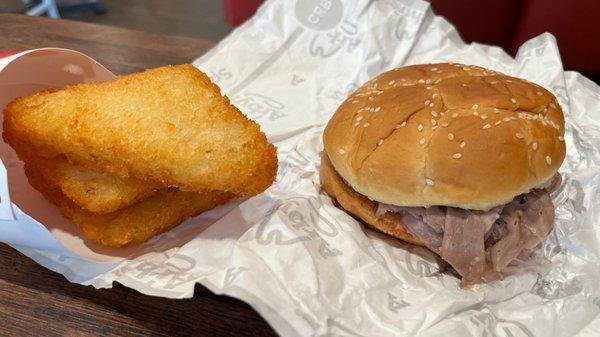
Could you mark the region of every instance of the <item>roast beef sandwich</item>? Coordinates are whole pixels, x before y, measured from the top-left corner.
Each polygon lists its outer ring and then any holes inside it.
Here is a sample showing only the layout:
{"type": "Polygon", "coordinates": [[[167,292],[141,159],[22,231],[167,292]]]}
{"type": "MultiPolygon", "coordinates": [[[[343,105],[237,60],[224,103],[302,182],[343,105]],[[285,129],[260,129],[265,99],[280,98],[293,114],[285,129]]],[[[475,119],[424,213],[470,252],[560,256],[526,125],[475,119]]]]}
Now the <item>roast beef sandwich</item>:
{"type": "Polygon", "coordinates": [[[404,241],[427,247],[451,265],[465,282],[483,282],[502,275],[502,271],[523,252],[535,248],[553,228],[555,210],[549,193],[561,183],[557,172],[565,156],[564,116],[555,96],[539,85],[479,67],[445,63],[403,67],[383,73],[363,85],[342,103],[326,127],[323,135],[324,147],[320,176],[323,189],[346,211],[367,225],[404,241]]]}

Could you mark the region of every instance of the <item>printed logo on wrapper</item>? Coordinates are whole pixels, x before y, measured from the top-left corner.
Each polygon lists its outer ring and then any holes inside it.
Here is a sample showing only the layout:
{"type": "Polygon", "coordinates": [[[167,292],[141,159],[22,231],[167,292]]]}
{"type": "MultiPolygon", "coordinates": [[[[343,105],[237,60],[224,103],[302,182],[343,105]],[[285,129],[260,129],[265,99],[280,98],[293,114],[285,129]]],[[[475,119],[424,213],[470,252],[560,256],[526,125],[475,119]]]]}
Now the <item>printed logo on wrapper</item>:
{"type": "Polygon", "coordinates": [[[256,241],[260,244],[266,246],[272,244],[279,246],[284,246],[298,244],[304,242],[312,241],[318,243],[318,253],[324,258],[339,256],[344,254],[339,250],[331,246],[323,237],[327,237],[331,238],[337,236],[339,232],[335,225],[320,214],[317,207],[320,203],[313,197],[294,197],[282,201],[268,213],[258,226],[256,232],[256,241]],[[291,229],[293,234],[286,230],[284,229],[291,229]]]}
{"type": "Polygon", "coordinates": [[[295,309],[293,313],[302,318],[314,331],[319,331],[324,329],[328,332],[322,333],[317,333],[314,335],[321,337],[348,337],[352,336],[357,337],[363,337],[362,335],[358,334],[352,329],[342,324],[331,318],[328,318],[324,323],[326,324],[321,324],[312,317],[299,309],[295,309]]]}
{"type": "Polygon", "coordinates": [[[231,98],[233,104],[249,115],[253,120],[259,120],[267,117],[270,121],[274,121],[287,116],[287,115],[284,111],[286,107],[284,104],[270,97],[256,93],[245,93],[231,98]]]}
{"type": "Polygon", "coordinates": [[[389,292],[388,293],[388,309],[394,313],[398,313],[399,310],[408,306],[410,306],[410,304],[400,298],[389,292]]]}
{"type": "Polygon", "coordinates": [[[360,45],[361,41],[358,37],[358,26],[354,23],[346,19],[345,19],[339,27],[326,33],[315,33],[309,45],[309,53],[313,56],[323,58],[329,58],[345,48],[347,53],[351,53],[360,45]]]}
{"type": "Polygon", "coordinates": [[[314,30],[323,31],[328,30],[336,26],[342,18],[343,12],[343,6],[340,0],[297,0],[295,7],[295,15],[298,21],[306,27],[314,30]]]}
{"type": "Polygon", "coordinates": [[[290,84],[293,86],[296,86],[306,81],[305,80],[305,79],[300,76],[294,73],[290,84]]]}
{"type": "Polygon", "coordinates": [[[215,70],[211,69],[207,69],[206,73],[210,78],[212,81],[219,85],[222,85],[222,82],[230,80],[233,78],[233,73],[226,68],[219,68],[215,70]]]}
{"type": "Polygon", "coordinates": [[[396,38],[400,41],[405,40],[411,40],[416,36],[417,32],[418,23],[422,21],[424,13],[415,9],[405,5],[398,1],[391,1],[390,3],[393,9],[395,14],[397,14],[397,21],[395,27],[394,34],[396,38]]]}
{"type": "Polygon", "coordinates": [[[469,321],[474,324],[477,328],[482,329],[481,337],[515,337],[519,336],[536,337],[524,324],[517,321],[500,319],[491,313],[486,312],[476,314],[470,317],[469,321]]]}
{"type": "Polygon", "coordinates": [[[126,276],[134,279],[140,283],[149,286],[155,286],[159,284],[165,289],[173,289],[183,284],[196,281],[198,276],[190,272],[196,265],[196,261],[191,257],[180,254],[176,254],[170,257],[166,253],[160,254],[152,254],[143,261],[126,265],[116,270],[114,273],[116,277],[126,276]],[[166,258],[161,260],[160,255],[166,258]]]}
{"type": "Polygon", "coordinates": [[[415,22],[420,22],[424,16],[424,12],[423,12],[412,7],[408,6],[400,1],[395,0],[389,2],[393,9],[395,13],[402,17],[409,19],[415,22]]]}
{"type": "Polygon", "coordinates": [[[439,265],[435,265],[420,257],[417,253],[427,254],[433,258],[437,258],[433,254],[426,250],[412,245],[408,245],[406,249],[405,257],[405,261],[408,271],[412,274],[416,276],[423,277],[440,277],[440,271],[439,265]]]}

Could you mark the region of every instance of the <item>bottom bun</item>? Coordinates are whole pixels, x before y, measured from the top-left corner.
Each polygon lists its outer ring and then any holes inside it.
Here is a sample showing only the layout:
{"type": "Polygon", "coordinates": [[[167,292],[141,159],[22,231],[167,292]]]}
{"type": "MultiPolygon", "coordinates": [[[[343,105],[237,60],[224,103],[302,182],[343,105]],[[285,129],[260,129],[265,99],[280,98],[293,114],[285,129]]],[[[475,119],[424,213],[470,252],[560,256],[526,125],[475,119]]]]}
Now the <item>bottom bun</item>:
{"type": "Polygon", "coordinates": [[[380,216],[376,215],[378,203],[369,199],[365,196],[360,194],[347,185],[335,170],[329,160],[326,154],[322,154],[320,173],[321,183],[324,191],[340,205],[344,210],[370,227],[407,242],[424,247],[424,243],[416,238],[406,230],[399,214],[388,212],[380,216]]]}

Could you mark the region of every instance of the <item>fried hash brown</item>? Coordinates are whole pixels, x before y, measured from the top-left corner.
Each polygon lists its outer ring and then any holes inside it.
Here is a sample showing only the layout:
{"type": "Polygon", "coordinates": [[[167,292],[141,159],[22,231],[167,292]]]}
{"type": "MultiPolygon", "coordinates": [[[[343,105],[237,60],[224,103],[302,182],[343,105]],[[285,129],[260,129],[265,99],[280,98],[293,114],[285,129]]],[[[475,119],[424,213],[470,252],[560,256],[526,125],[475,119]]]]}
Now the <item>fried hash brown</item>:
{"type": "Polygon", "coordinates": [[[71,219],[83,232],[86,238],[106,246],[120,247],[143,242],[176,226],[186,219],[211,209],[230,200],[234,196],[228,192],[210,191],[202,193],[183,192],[173,189],[163,191],[138,203],[115,212],[101,215],[93,214],[82,209],[65,196],[58,187],[51,184],[35,169],[26,162],[25,172],[31,185],[42,193],[47,200],[56,205],[64,216],[71,219]]]}
{"type": "Polygon", "coordinates": [[[160,184],[149,183],[138,179],[117,177],[93,171],[70,164],[64,160],[56,159],[52,160],[44,159],[39,159],[31,162],[44,178],[60,188],[62,193],[80,207],[90,212],[100,214],[109,213],[131,205],[141,200],[151,196],[164,189],[160,184]]]}
{"type": "Polygon", "coordinates": [[[133,178],[122,178],[93,171],[71,164],[63,158],[59,157],[51,158],[44,158],[36,155],[29,145],[14,137],[11,130],[8,128],[4,130],[4,138],[13,148],[21,159],[53,185],[60,189],[63,194],[80,207],[90,212],[100,214],[113,212],[119,209],[133,204],[156,193],[163,188],[162,184],[154,182],[148,182],[133,178]]]}
{"type": "Polygon", "coordinates": [[[186,191],[222,190],[239,195],[255,195],[265,190],[274,180],[277,168],[276,148],[269,143],[257,124],[246,117],[221,94],[219,88],[203,73],[191,65],[163,67],[121,77],[109,82],[79,85],[52,92],[48,91],[17,99],[7,106],[4,113],[4,127],[11,130],[17,138],[25,140],[33,146],[39,156],[54,157],[62,154],[73,164],[120,177],[133,177],[146,181],[160,182],[164,186],[174,186],[186,191]]]}

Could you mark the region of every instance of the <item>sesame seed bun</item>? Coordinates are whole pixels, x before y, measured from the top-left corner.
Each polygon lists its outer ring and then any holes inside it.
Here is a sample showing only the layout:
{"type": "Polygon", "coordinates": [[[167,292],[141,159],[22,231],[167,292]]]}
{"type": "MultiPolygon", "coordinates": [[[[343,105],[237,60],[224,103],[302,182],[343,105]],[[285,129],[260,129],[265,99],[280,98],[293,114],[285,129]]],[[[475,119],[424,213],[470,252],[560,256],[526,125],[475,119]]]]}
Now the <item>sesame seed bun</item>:
{"type": "Polygon", "coordinates": [[[323,138],[326,153],[334,169],[352,189],[374,201],[400,206],[424,206],[441,205],[477,210],[487,210],[495,206],[507,203],[515,197],[549,180],[557,171],[565,157],[564,128],[564,115],[554,95],[536,84],[479,67],[445,63],[403,67],[383,73],[363,85],[342,103],[326,127],[323,138]]]}

